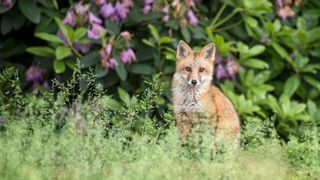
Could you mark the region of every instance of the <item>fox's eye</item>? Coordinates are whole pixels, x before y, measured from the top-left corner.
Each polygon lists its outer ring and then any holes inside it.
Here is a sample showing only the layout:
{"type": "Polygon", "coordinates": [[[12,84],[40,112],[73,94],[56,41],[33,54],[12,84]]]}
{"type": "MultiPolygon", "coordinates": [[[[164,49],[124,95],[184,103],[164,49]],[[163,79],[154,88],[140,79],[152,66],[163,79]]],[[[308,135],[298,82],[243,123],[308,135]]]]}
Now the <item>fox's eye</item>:
{"type": "Polygon", "coordinates": [[[204,72],[205,69],[203,68],[199,68],[199,72],[204,72]]]}
{"type": "Polygon", "coordinates": [[[191,67],[187,67],[184,69],[188,72],[191,72],[192,71],[191,67]]]}

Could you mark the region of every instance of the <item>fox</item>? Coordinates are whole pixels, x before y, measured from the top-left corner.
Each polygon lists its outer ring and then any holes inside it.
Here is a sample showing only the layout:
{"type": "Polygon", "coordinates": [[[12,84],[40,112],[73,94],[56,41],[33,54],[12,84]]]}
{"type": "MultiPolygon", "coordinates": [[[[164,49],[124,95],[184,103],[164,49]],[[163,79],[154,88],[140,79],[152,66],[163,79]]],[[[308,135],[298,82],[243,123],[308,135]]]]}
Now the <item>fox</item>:
{"type": "Polygon", "coordinates": [[[193,51],[184,41],[180,40],[176,50],[176,68],[172,80],[172,95],[174,116],[179,130],[180,138],[186,137],[191,132],[194,125],[199,121],[207,121],[209,127],[213,134],[223,138],[239,141],[240,134],[240,118],[231,102],[219,89],[219,88],[211,84],[213,77],[215,56],[216,50],[214,42],[206,45],[199,51],[193,51]]]}

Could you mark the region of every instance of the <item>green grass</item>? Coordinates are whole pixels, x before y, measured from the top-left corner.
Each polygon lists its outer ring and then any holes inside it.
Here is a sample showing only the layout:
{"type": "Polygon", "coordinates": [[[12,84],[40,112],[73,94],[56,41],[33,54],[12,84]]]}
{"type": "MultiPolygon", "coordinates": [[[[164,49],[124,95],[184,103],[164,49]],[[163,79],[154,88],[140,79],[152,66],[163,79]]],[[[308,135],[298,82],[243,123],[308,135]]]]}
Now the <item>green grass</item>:
{"type": "Polygon", "coordinates": [[[217,144],[213,136],[205,130],[201,134],[201,141],[181,141],[178,137],[178,131],[174,124],[174,120],[170,108],[160,108],[162,103],[159,99],[163,92],[158,80],[154,80],[144,92],[145,95],[130,96],[122,92],[120,98],[123,102],[118,102],[99,91],[93,90],[93,94],[85,102],[80,94],[72,100],[68,100],[73,84],[68,88],[61,87],[57,94],[51,93],[40,96],[30,94],[22,95],[16,86],[11,99],[2,100],[1,115],[6,120],[5,124],[0,126],[0,179],[247,179],[314,179],[320,176],[320,150],[319,135],[317,127],[311,126],[307,128],[303,137],[293,138],[287,142],[278,137],[273,126],[272,118],[261,122],[255,118],[243,120],[245,124],[242,129],[241,148],[236,151],[230,150],[221,145],[217,144]]]}

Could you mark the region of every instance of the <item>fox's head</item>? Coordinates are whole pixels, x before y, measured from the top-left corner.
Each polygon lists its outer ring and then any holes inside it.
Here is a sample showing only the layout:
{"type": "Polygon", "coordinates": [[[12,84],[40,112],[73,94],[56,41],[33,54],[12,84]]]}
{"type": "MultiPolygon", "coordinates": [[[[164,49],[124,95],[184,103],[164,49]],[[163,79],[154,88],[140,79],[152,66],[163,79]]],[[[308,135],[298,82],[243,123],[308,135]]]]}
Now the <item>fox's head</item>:
{"type": "Polygon", "coordinates": [[[185,42],[181,40],[178,45],[177,49],[176,58],[177,58],[176,63],[176,72],[175,74],[176,78],[182,79],[187,85],[196,87],[202,84],[206,83],[210,83],[212,79],[214,63],[215,55],[215,47],[214,43],[210,43],[205,46],[198,52],[193,51],[185,42]]]}

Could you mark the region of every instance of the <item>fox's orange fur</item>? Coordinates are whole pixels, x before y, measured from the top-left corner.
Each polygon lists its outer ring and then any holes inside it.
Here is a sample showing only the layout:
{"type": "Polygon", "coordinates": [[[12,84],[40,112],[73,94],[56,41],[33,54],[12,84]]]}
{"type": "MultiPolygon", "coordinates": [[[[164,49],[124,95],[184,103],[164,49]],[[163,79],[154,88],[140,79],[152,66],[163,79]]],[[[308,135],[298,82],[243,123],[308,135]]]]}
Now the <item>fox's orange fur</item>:
{"type": "Polygon", "coordinates": [[[234,107],[228,98],[216,87],[211,84],[213,75],[215,55],[215,45],[211,43],[202,48],[199,52],[195,52],[184,42],[180,40],[177,50],[176,72],[175,73],[172,82],[173,102],[176,121],[180,132],[180,137],[184,137],[189,134],[192,129],[193,124],[198,120],[202,121],[206,121],[212,126],[212,130],[215,134],[233,139],[237,139],[239,137],[240,123],[239,117],[234,107]]]}

